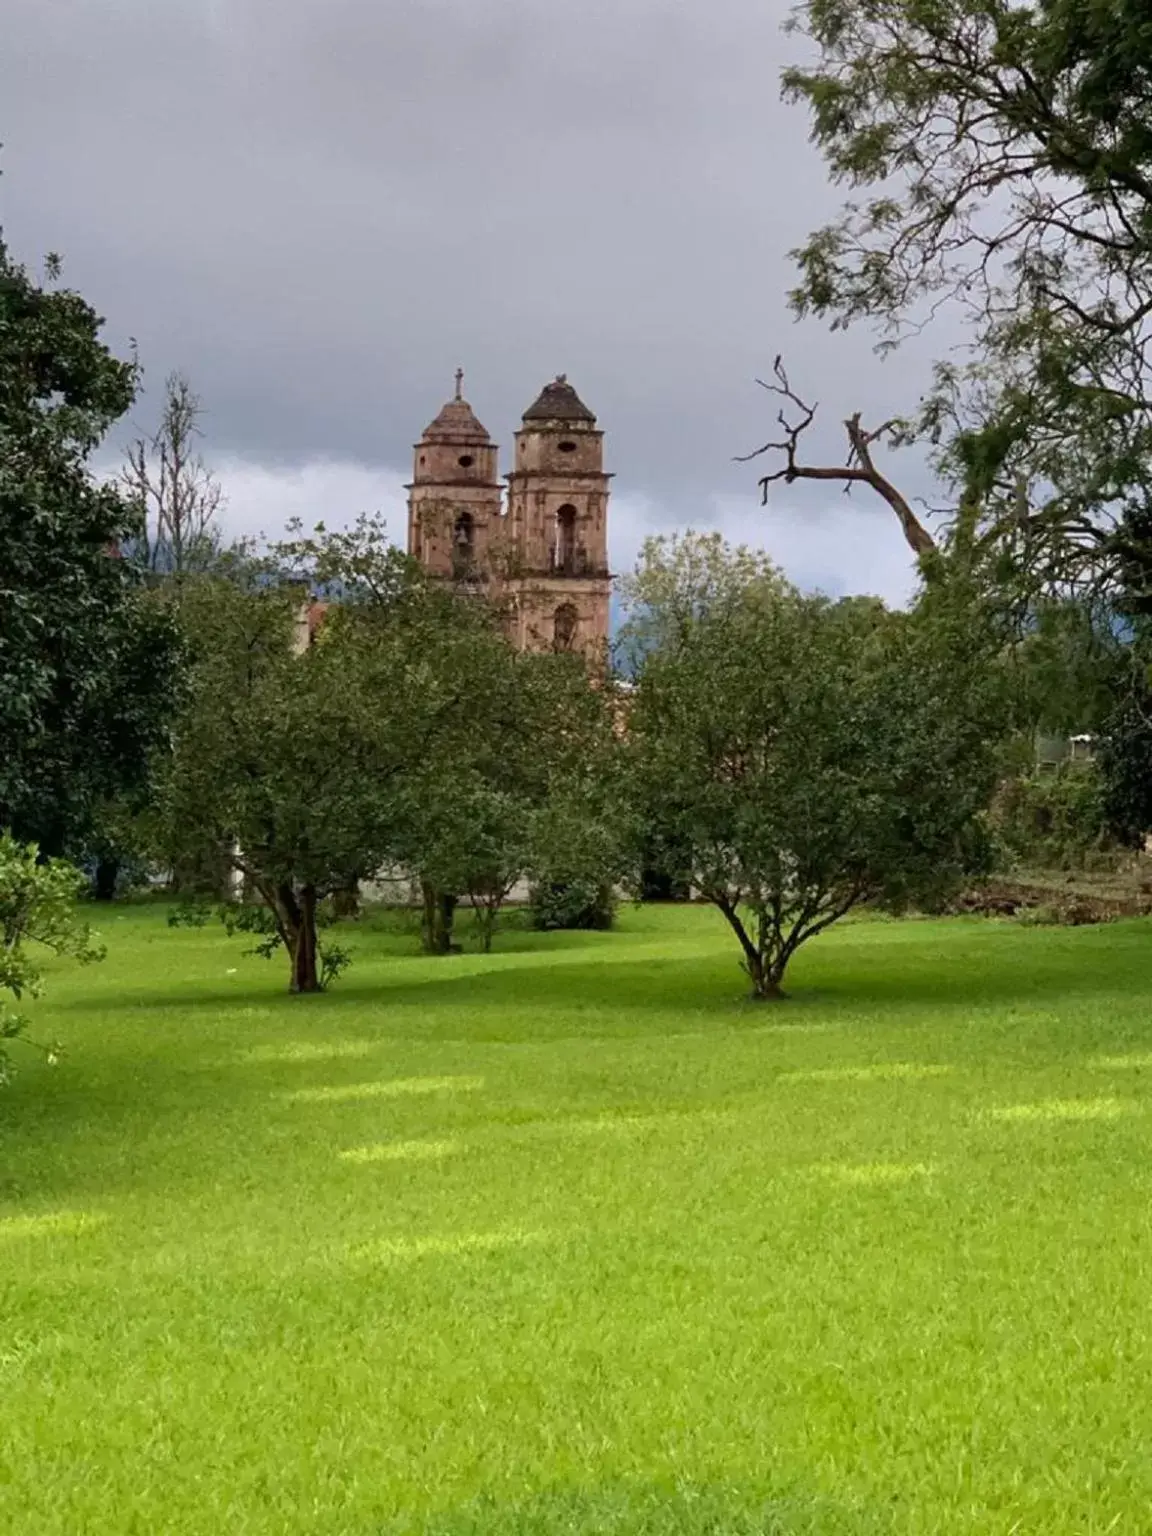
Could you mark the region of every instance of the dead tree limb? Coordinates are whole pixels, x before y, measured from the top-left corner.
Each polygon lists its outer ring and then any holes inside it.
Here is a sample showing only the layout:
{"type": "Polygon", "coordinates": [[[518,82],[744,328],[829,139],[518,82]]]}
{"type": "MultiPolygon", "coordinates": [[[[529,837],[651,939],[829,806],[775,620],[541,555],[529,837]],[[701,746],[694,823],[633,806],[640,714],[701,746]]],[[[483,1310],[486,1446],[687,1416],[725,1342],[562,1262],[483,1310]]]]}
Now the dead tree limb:
{"type": "Polygon", "coordinates": [[[757,380],[761,387],[782,398],[786,403],[779,411],[777,419],[785,437],[764,444],[752,453],[738,457],[738,462],[749,462],[768,453],[782,453],[786,459],[782,467],[762,477],[759,483],[764,504],[768,502],[769,486],[777,482],[791,484],[798,480],[840,481],[847,493],[855,483],[867,485],[891,507],[899,520],[907,543],[918,558],[937,549],[935,540],[917,517],[906,499],[876,466],[872,450],[874,444],[883,439],[893,445],[903,425],[895,418],[870,431],[863,426],[860,412],[855,413],[844,422],[849,444],[848,460],[844,466],[820,466],[801,464],[797,459],[802,434],[812,425],[818,406],[806,404],[792,389],[781,360],[778,355],[774,363],[775,384],[757,380]],[[793,418],[789,419],[788,406],[793,407],[793,418]]]}
{"type": "Polygon", "coordinates": [[[129,445],[119,481],[139,512],[144,563],[155,573],[179,577],[188,572],[209,568],[219,554],[221,535],[217,519],[224,502],[222,487],[197,451],[203,405],[186,377],[175,372],[166,379],[159,423],[151,438],[140,438],[129,445]]]}

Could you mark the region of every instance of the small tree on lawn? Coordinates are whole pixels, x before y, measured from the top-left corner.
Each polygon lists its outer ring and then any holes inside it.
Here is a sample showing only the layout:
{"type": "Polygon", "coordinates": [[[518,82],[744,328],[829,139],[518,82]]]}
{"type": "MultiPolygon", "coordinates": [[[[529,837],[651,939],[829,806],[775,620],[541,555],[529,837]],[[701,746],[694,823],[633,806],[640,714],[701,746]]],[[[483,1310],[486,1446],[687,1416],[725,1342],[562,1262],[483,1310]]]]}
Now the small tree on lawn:
{"type": "Polygon", "coordinates": [[[608,750],[587,765],[587,772],[571,775],[538,808],[532,820],[529,858],[532,881],[532,926],[542,930],[606,930],[612,928],[617,902],[616,889],[627,873],[627,828],[622,801],[612,792],[618,788],[617,752],[608,750]]]}
{"type": "MultiPolygon", "coordinates": [[[[8,834],[0,834],[0,1083],[11,1076],[11,1059],[4,1043],[25,1036],[28,1019],[5,1000],[4,993],[18,1005],[24,998],[38,996],[43,975],[34,953],[36,948],[74,957],[84,964],[103,958],[104,950],[94,942],[89,926],[78,916],[76,904],[87,883],[82,873],[62,859],[41,860],[36,844],[21,844],[8,834]]],[[[58,1047],[40,1046],[51,1063],[57,1059],[58,1047]]]]}
{"type": "MultiPolygon", "coordinates": [[[[287,569],[313,589],[335,600],[343,626],[371,653],[390,656],[397,682],[413,689],[389,738],[398,743],[408,734],[413,750],[393,780],[390,857],[418,882],[423,896],[423,946],[432,955],[452,952],[454,915],[461,895],[475,901],[487,947],[500,906],[519,875],[517,809],[521,806],[525,756],[534,743],[524,668],[504,633],[499,610],[427,578],[389,544],[381,519],[363,515],[353,528],[332,532],[320,525],[307,534],[297,523],[276,553],[287,569]]],[[[361,878],[379,867],[368,863],[357,870],[361,878]]],[[[391,700],[380,702],[385,715],[391,700]]]]}
{"type": "Polygon", "coordinates": [[[995,785],[1008,702],[997,660],[997,638],[975,602],[955,585],[941,584],[910,613],[888,613],[877,602],[801,596],[786,585],[765,558],[724,551],[722,564],[730,574],[687,602],[675,573],[696,566],[692,536],[648,542],[628,593],[634,624],[660,637],[641,662],[627,742],[637,826],[661,829],[668,874],[688,882],[720,910],[738,938],[756,998],[780,997],[786,968],[799,946],[866,901],[895,910],[939,902],[988,856],[979,818],[995,785]],[[675,624],[659,611],[675,604],[675,624]]]}
{"type": "Polygon", "coordinates": [[[464,603],[478,631],[455,672],[468,679],[468,707],[436,735],[420,773],[411,780],[403,860],[422,877],[425,899],[424,946],[431,954],[451,951],[451,921],[457,897],[466,896],[475,912],[484,950],[489,951],[502,905],[517,882],[537,872],[546,840],[541,834],[550,808],[572,796],[577,785],[603,769],[609,759],[612,736],[607,697],[578,656],[518,653],[499,628],[499,616],[465,599],[452,598],[454,604],[464,603]]]}
{"type": "Polygon", "coordinates": [[[270,583],[202,579],[187,588],[181,611],[196,650],[191,701],[180,719],[160,795],[160,841],[171,863],[199,875],[201,890],[216,894],[222,871],[235,871],[265,911],[226,904],[222,914],[231,925],[265,928],[268,945],[288,951],[292,992],[314,992],[324,985],[326,964],[316,936],[322,901],[354,874],[381,866],[394,843],[394,786],[419,746],[418,735],[434,705],[395,649],[367,643],[357,626],[334,613],[314,645],[298,648],[300,592],[270,583]]]}
{"type": "Polygon", "coordinates": [[[422,935],[425,951],[431,955],[452,953],[455,911],[461,897],[466,897],[475,915],[483,952],[490,952],[501,909],[526,868],[529,807],[517,793],[490,783],[469,766],[454,768],[440,785],[429,774],[413,785],[405,841],[419,875],[423,900],[422,935]]]}
{"type": "Polygon", "coordinates": [[[325,899],[398,862],[418,873],[429,842],[444,857],[441,807],[450,803],[454,770],[484,767],[488,782],[499,783],[499,725],[519,719],[519,694],[510,680],[511,650],[488,610],[439,587],[384,541],[379,522],[368,518],[352,531],[295,538],[262,563],[237,564],[231,580],[206,576],[187,582],[179,609],[196,651],[191,704],[180,720],[162,797],[162,842],[173,865],[200,874],[204,889],[217,890],[224,870],[237,873],[265,910],[226,902],[221,912],[230,925],[267,927],[266,944],[283,944],[291,957],[291,990],[316,991],[325,981],[325,959],[315,932],[325,899]],[[334,599],[308,640],[300,620],[306,591],[318,589],[334,599]]]}

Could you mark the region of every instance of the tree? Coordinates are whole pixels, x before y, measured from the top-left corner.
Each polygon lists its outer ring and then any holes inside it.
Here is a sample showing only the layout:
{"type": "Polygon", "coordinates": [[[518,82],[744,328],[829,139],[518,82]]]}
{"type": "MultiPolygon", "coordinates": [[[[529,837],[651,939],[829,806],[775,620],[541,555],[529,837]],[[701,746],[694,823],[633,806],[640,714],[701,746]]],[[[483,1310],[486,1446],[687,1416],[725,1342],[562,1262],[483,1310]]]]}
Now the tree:
{"type": "Polygon", "coordinates": [[[0,825],[54,855],[80,846],[99,800],[143,780],[151,750],[163,736],[178,684],[179,640],[171,618],[142,592],[137,569],[119,551],[136,534],[135,514],[112,486],[95,483],[87,457],[132,402],[135,384],[133,365],[116,359],[100,339],[101,320],[78,294],[52,286],[59,264],[50,260],[48,286],[36,283],[0,240],[0,739],[0,825]]]}
{"type": "MultiPolygon", "coordinates": [[[[489,950],[502,905],[521,878],[540,879],[560,861],[558,834],[552,829],[559,807],[579,801],[589,826],[603,815],[594,797],[584,790],[607,774],[614,746],[608,694],[577,655],[520,653],[509,641],[490,605],[440,592],[436,603],[446,605],[442,658],[437,662],[466,686],[467,708],[434,734],[419,770],[410,778],[400,860],[421,878],[425,905],[424,938],[428,953],[449,953],[452,947],[452,920],[457,900],[466,895],[476,915],[483,949],[489,950]]],[[[568,822],[567,863],[575,858],[577,822],[568,822]]]]}
{"type": "Polygon", "coordinates": [[[1152,335],[1152,29],[1145,0],[949,0],[802,0],[790,23],[816,48],[815,62],[785,71],[785,95],[809,108],[814,139],[834,179],[860,194],[799,250],[795,308],[843,327],[860,320],[878,325],[884,350],[951,314],[949,345],[916,427],[938,450],[938,467],[960,491],[960,502],[995,535],[1009,568],[1042,589],[1109,580],[1114,568],[1113,526],[1126,508],[1148,504],[1152,458],[1152,387],[1148,350],[1152,335]]]}
{"type": "Polygon", "coordinates": [[[607,930],[612,927],[617,903],[617,888],[628,873],[628,824],[622,812],[627,804],[619,794],[619,768],[610,749],[588,764],[588,772],[574,777],[540,806],[531,828],[532,921],[539,930],[607,930]]]}
{"type": "Polygon", "coordinates": [[[645,544],[637,570],[622,580],[619,591],[628,619],[615,640],[620,671],[636,676],[650,653],[672,648],[691,635],[701,617],[712,609],[733,603],[751,583],[786,591],[785,579],[762,553],[743,547],[731,548],[720,533],[690,532],[681,538],[652,540],[645,544]]]}
{"type": "Polygon", "coordinates": [[[1117,588],[1114,614],[1121,637],[1114,647],[1119,657],[1113,668],[1111,706],[1099,727],[1098,764],[1102,782],[1104,809],[1109,830],[1125,844],[1141,848],[1152,825],[1152,508],[1128,510],[1117,543],[1117,588]]]}
{"type": "Polygon", "coordinates": [[[770,487],[779,481],[790,486],[798,480],[841,482],[846,493],[859,483],[868,486],[894,510],[909,548],[919,558],[937,551],[937,543],[893,481],[876,464],[874,448],[879,441],[896,448],[906,440],[910,429],[904,420],[893,419],[871,428],[864,426],[861,412],[856,412],[844,422],[849,451],[844,465],[816,465],[800,462],[799,455],[802,437],[815,420],[817,407],[806,404],[792,389],[780,355],[774,361],[775,384],[757,380],[761,387],[785,400],[778,412],[777,423],[784,436],[767,442],[748,455],[738,456],[738,462],[748,462],[768,454],[784,455],[783,465],[761,477],[760,486],[765,506],[768,502],[770,487]]]}
{"type": "Polygon", "coordinates": [[[179,579],[188,573],[209,569],[219,558],[222,537],[217,519],[223,503],[222,487],[197,450],[203,406],[187,377],[175,371],[166,378],[159,423],[150,438],[138,438],[130,444],[119,482],[136,513],[139,532],[138,558],[151,573],[179,579]]]}
{"type": "Polygon", "coordinates": [[[489,609],[434,582],[384,541],[382,524],[367,518],[350,532],[294,537],[248,568],[187,581],[179,609],[194,644],[191,699],[176,725],[173,754],[161,782],[158,847],[206,895],[215,895],[229,871],[243,879],[265,910],[225,902],[222,914],[231,925],[255,927],[290,953],[292,991],[315,991],[323,985],[324,957],[316,932],[324,900],[387,867],[400,865],[427,879],[449,932],[447,903],[491,874],[485,838],[457,841],[460,807],[453,791],[462,783],[473,807],[475,788],[515,794],[524,769],[516,748],[529,742],[532,720],[526,708],[519,661],[489,609]],[[327,605],[313,603],[308,593],[324,593],[327,605]]]}
{"type": "Polygon", "coordinates": [[[637,826],[662,832],[668,874],[688,882],[718,907],[737,936],[756,998],[780,997],[787,966],[798,947],[865,901],[894,909],[939,902],[988,857],[979,819],[997,780],[999,742],[1008,725],[1008,694],[998,661],[998,635],[977,604],[954,584],[926,594],[912,613],[889,613],[875,600],[804,597],[787,586],[765,558],[706,544],[716,574],[704,599],[677,589],[676,575],[698,563],[700,540],[649,540],[628,592],[631,622],[666,637],[642,662],[630,718],[628,750],[637,826]],[[661,615],[670,607],[681,616],[672,624],[661,615]]]}
{"type": "MultiPolygon", "coordinates": [[[[400,666],[426,686],[422,701],[443,700],[419,740],[419,749],[393,781],[395,803],[390,857],[418,881],[422,895],[424,949],[432,955],[452,952],[454,918],[460,895],[471,887],[489,890],[487,904],[498,908],[506,893],[504,865],[490,858],[489,838],[475,816],[482,809],[491,814],[497,803],[486,793],[507,771],[506,759],[513,762],[510,739],[496,739],[505,720],[517,720],[510,668],[512,656],[494,610],[432,580],[388,542],[385,525],[378,517],[362,516],[351,530],[331,531],[320,524],[309,534],[297,521],[276,553],[295,580],[336,603],[366,643],[397,657],[400,666]]],[[[370,864],[348,875],[345,891],[377,867],[370,864]]],[[[496,911],[487,927],[489,941],[496,911]]]]}
{"type": "Polygon", "coordinates": [[[1118,694],[1115,707],[1100,735],[1098,763],[1103,785],[1104,812],[1109,830],[1125,845],[1141,848],[1152,825],[1152,690],[1147,675],[1134,666],[1129,675],[1127,688],[1118,694]]]}
{"type": "MultiPolygon", "coordinates": [[[[11,1076],[11,1057],[4,1044],[24,1036],[29,1020],[4,1001],[5,992],[18,1004],[26,997],[38,997],[43,975],[29,944],[88,963],[102,959],[104,951],[94,940],[88,925],[78,916],[76,902],[86,883],[82,873],[61,859],[43,859],[36,844],[22,845],[9,835],[0,833],[0,1084],[11,1076]]],[[[51,1064],[59,1058],[59,1046],[40,1046],[51,1064]]]]}
{"type": "Polygon", "coordinates": [[[203,897],[216,897],[230,872],[241,878],[265,909],[265,918],[227,903],[223,914],[230,925],[263,929],[273,948],[281,944],[289,955],[291,991],[305,993],[322,989],[325,965],[317,934],[321,902],[357,872],[383,864],[392,839],[391,782],[410,762],[409,749],[424,718],[401,674],[388,674],[396,655],[364,645],[355,627],[334,614],[315,643],[299,647],[300,592],[261,578],[248,583],[203,577],[187,586],[180,609],[194,644],[191,698],[176,724],[172,756],[161,772],[158,797],[158,847],[203,897]]]}
{"type": "Polygon", "coordinates": [[[453,936],[455,915],[461,897],[467,897],[475,915],[484,952],[490,952],[501,909],[527,867],[527,826],[532,810],[517,793],[493,783],[471,765],[448,765],[445,780],[438,786],[434,773],[423,773],[412,780],[403,848],[419,881],[422,900],[422,938],[426,954],[445,955],[456,949],[453,936]]]}
{"type": "MultiPolygon", "coordinates": [[[[416,880],[422,893],[424,950],[441,956],[452,952],[454,917],[461,899],[468,898],[476,915],[484,949],[489,948],[505,898],[522,877],[532,877],[548,848],[545,810],[590,781],[604,783],[613,748],[613,720],[607,679],[577,655],[520,653],[508,638],[505,612],[497,596],[476,597],[467,583],[450,584],[430,579],[388,544],[381,520],[364,516],[353,529],[333,533],[320,526],[308,536],[297,526],[278,554],[295,577],[337,602],[346,619],[385,650],[396,647],[397,662],[421,680],[420,705],[432,708],[407,771],[397,775],[392,858],[416,880]]],[[[580,791],[590,815],[594,798],[580,791]]]]}

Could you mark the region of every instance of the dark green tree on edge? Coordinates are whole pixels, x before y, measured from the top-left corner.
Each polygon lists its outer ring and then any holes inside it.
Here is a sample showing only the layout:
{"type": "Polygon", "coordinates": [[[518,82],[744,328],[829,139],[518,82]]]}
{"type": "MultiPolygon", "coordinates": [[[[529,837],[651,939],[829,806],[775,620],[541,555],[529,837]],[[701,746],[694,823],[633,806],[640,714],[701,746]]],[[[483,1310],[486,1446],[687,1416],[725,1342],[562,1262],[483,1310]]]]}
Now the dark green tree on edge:
{"type": "Polygon", "coordinates": [[[143,783],[149,754],[164,730],[178,674],[178,638],[170,619],[143,589],[136,568],[118,552],[136,532],[135,515],[112,486],[97,484],[88,465],[89,455],[133,401],[136,384],[135,365],[115,358],[100,338],[102,321],[79,294],[54,286],[60,263],[49,257],[46,284],[38,284],[0,239],[0,743],[0,825],[50,855],[81,850],[96,806],[105,798],[143,783]]]}

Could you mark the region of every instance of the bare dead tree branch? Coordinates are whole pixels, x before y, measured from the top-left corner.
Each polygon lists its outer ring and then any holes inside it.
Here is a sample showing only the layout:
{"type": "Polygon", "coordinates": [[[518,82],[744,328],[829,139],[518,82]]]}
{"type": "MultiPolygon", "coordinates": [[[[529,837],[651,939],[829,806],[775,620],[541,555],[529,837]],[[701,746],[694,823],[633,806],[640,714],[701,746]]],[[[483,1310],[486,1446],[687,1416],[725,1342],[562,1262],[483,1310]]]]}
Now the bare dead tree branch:
{"type": "Polygon", "coordinates": [[[196,449],[196,440],[202,436],[199,423],[204,408],[186,376],[173,372],[165,382],[165,395],[159,423],[152,436],[138,438],[128,447],[119,482],[140,511],[145,562],[154,573],[178,575],[207,567],[220,551],[220,533],[217,517],[223,505],[223,489],[196,449]]]}
{"type": "Polygon", "coordinates": [[[892,446],[898,439],[904,423],[894,418],[871,430],[863,426],[860,412],[855,413],[844,422],[850,452],[844,466],[811,465],[799,462],[800,439],[814,421],[818,406],[805,403],[793,390],[779,354],[772,365],[776,383],[757,380],[759,386],[785,400],[776,417],[784,436],[765,443],[750,454],[737,456],[737,462],[750,462],[769,453],[784,454],[784,465],[759,480],[763,504],[767,506],[770,486],[778,481],[789,485],[799,480],[841,481],[848,492],[854,483],[867,485],[890,506],[898,518],[907,543],[918,558],[937,549],[936,542],[918,518],[907,500],[877,467],[872,454],[873,445],[884,439],[892,446]]]}

